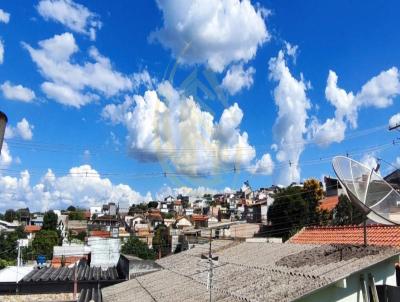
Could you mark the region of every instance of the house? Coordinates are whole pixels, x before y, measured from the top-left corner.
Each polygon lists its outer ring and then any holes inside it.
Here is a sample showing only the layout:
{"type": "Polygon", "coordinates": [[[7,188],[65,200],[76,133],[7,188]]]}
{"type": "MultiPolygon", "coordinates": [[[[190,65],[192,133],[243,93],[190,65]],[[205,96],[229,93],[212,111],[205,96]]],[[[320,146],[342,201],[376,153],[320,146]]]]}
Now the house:
{"type": "Polygon", "coordinates": [[[392,187],[398,191],[400,191],[400,170],[398,169],[397,169],[388,175],[384,177],[384,180],[388,182],[392,187]]]}
{"type": "Polygon", "coordinates": [[[84,259],[89,260],[90,248],[83,244],[64,244],[61,246],[53,246],[53,257],[51,261],[51,265],[56,268],[64,266],[69,266],[74,264],[78,262],[79,260],[84,259]]]}
{"type": "Polygon", "coordinates": [[[179,229],[188,229],[193,227],[192,223],[190,221],[187,217],[183,216],[178,218],[177,218],[175,223],[175,227],[179,229]]]}
{"type": "MultiPolygon", "coordinates": [[[[255,301],[283,302],[294,301],[361,301],[362,294],[370,295],[368,288],[374,289],[376,285],[396,285],[395,267],[400,251],[391,247],[312,245],[292,244],[288,243],[240,242],[215,239],[212,243],[211,255],[216,257],[213,268],[213,280],[211,292],[213,301],[255,301]]],[[[129,301],[209,301],[210,291],[206,290],[209,276],[207,255],[208,251],[208,243],[198,244],[189,250],[160,259],[155,262],[163,269],[102,289],[103,302],[116,301],[122,302],[129,301]]]]}
{"type": "Polygon", "coordinates": [[[67,229],[68,227],[68,232],[69,232],[74,235],[77,235],[82,232],[86,232],[87,230],[88,224],[86,220],[70,220],[69,219],[67,229]]]}
{"type": "Polygon", "coordinates": [[[42,227],[43,225],[43,221],[44,215],[40,214],[33,214],[33,218],[31,218],[30,223],[30,225],[36,225],[42,227]]]}
{"type": "Polygon", "coordinates": [[[149,210],[145,215],[145,216],[147,220],[149,224],[150,222],[151,227],[155,228],[156,227],[160,224],[162,224],[163,220],[163,219],[160,212],[158,210],[152,209],[153,210],[149,210]]]}
{"type": "Polygon", "coordinates": [[[94,215],[98,216],[102,214],[102,207],[98,206],[94,206],[90,207],[90,216],[92,219],[93,215],[94,215]]]}
{"type": "Polygon", "coordinates": [[[266,224],[267,222],[268,202],[267,198],[264,200],[258,201],[252,204],[248,204],[244,205],[244,217],[248,223],[261,223],[266,224]]]}
{"type": "Polygon", "coordinates": [[[176,221],[175,218],[169,218],[171,219],[164,218],[164,223],[168,228],[171,224],[172,226],[175,222],[176,221]]]}
{"type": "Polygon", "coordinates": [[[88,245],[91,251],[91,266],[100,267],[104,269],[116,267],[119,259],[120,253],[120,239],[115,238],[88,237],[88,245]]]}
{"type": "Polygon", "coordinates": [[[338,180],[338,179],[327,176],[326,177],[325,175],[324,180],[326,195],[327,197],[334,196],[339,196],[342,194],[344,194],[344,192],[340,183],[338,180]]]}
{"type": "Polygon", "coordinates": [[[184,213],[186,216],[190,216],[194,214],[194,209],[190,207],[191,208],[186,208],[184,209],[184,213]]]}
{"type": "Polygon", "coordinates": [[[333,213],[332,212],[336,207],[339,202],[339,197],[338,195],[334,195],[332,196],[328,196],[319,201],[319,204],[318,209],[322,211],[325,211],[329,213],[333,213]]]}
{"type": "Polygon", "coordinates": [[[182,214],[183,210],[183,208],[181,200],[176,200],[175,202],[174,200],[173,206],[173,210],[178,214],[182,214]]]}
{"type": "Polygon", "coordinates": [[[20,225],[18,221],[8,222],[9,221],[0,220],[0,233],[3,232],[12,232],[16,230],[20,225]]]}
{"type": "Polygon", "coordinates": [[[168,203],[169,204],[173,203],[175,200],[176,199],[172,196],[170,195],[164,198],[164,202],[168,203]]]}
{"type": "Polygon", "coordinates": [[[111,202],[107,204],[104,204],[102,208],[102,212],[104,215],[115,216],[117,213],[117,207],[115,203],[113,202],[111,202]]]}
{"type": "Polygon", "coordinates": [[[170,212],[170,210],[173,210],[172,203],[169,203],[165,201],[164,202],[160,202],[159,204],[159,208],[160,212],[165,214],[170,212]]]}
{"type": "Polygon", "coordinates": [[[24,229],[24,231],[27,235],[27,239],[31,241],[32,240],[34,239],[36,233],[41,230],[41,226],[31,225],[26,225],[24,229]]]}
{"type": "Polygon", "coordinates": [[[201,228],[203,228],[208,227],[208,223],[209,217],[206,215],[192,215],[191,218],[191,220],[193,224],[196,229],[201,228]]]}

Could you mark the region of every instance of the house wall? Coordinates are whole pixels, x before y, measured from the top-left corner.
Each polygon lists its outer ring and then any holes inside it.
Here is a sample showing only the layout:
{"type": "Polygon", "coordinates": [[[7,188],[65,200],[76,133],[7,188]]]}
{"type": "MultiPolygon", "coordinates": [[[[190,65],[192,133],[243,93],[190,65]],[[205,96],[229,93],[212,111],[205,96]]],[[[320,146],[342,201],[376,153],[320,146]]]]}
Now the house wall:
{"type": "Polygon", "coordinates": [[[363,275],[365,280],[368,280],[368,274],[371,273],[375,279],[375,283],[381,285],[383,284],[396,286],[395,264],[400,259],[396,256],[385,261],[375,265],[358,273],[356,273],[347,278],[346,282],[347,284],[346,288],[342,288],[338,286],[334,285],[324,288],[311,295],[297,301],[304,302],[336,301],[339,302],[364,302],[361,287],[360,276],[363,275]]]}

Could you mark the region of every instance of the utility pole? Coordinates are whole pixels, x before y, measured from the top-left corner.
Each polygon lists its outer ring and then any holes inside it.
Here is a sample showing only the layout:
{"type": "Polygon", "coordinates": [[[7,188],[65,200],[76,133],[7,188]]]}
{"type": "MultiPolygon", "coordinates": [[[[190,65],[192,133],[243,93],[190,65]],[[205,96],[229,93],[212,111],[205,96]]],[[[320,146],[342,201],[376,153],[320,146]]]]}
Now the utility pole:
{"type": "Polygon", "coordinates": [[[213,301],[212,300],[212,286],[213,268],[212,251],[212,229],[210,229],[209,244],[209,253],[208,257],[210,266],[208,277],[209,293],[209,302],[213,301]]]}
{"type": "Polygon", "coordinates": [[[18,250],[17,255],[17,260],[16,277],[16,291],[17,295],[19,291],[18,285],[19,281],[19,277],[18,275],[19,271],[19,267],[21,264],[20,257],[21,259],[21,248],[20,239],[18,239],[17,242],[17,246],[18,250]]]}
{"type": "Polygon", "coordinates": [[[74,276],[74,280],[73,295],[73,300],[76,301],[77,299],[77,269],[78,267],[76,263],[75,265],[74,276]]]}

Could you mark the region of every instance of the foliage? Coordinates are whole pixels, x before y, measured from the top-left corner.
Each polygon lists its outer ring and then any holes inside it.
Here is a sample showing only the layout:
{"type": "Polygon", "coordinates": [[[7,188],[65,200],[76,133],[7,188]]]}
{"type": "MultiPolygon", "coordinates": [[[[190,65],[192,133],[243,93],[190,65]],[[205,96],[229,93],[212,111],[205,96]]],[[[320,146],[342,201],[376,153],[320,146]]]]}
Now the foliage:
{"type": "Polygon", "coordinates": [[[15,264],[16,260],[10,260],[0,259],[0,269],[2,269],[8,266],[16,265],[15,264]]]}
{"type": "Polygon", "coordinates": [[[83,211],[72,211],[74,212],[69,212],[68,215],[69,220],[85,220],[85,215],[83,211]]]}
{"type": "Polygon", "coordinates": [[[75,212],[76,210],[76,208],[74,206],[70,205],[67,209],[67,211],[71,212],[75,212]]]}
{"type": "Polygon", "coordinates": [[[0,258],[7,261],[11,261],[16,259],[17,255],[17,244],[18,236],[17,232],[11,232],[9,233],[4,233],[0,234],[0,252],[1,250],[0,258]]]}
{"type": "Polygon", "coordinates": [[[357,207],[353,205],[346,195],[340,195],[339,197],[339,201],[337,205],[334,210],[334,212],[332,224],[335,225],[351,225],[360,224],[363,220],[363,214],[357,207]]]}
{"type": "Polygon", "coordinates": [[[158,206],[158,202],[156,201],[150,201],[147,205],[147,206],[149,209],[152,208],[157,208],[158,206]]]}
{"type": "Polygon", "coordinates": [[[169,234],[168,229],[165,225],[162,224],[157,227],[155,231],[152,243],[153,247],[153,251],[154,250],[156,254],[161,254],[161,256],[164,256],[170,253],[170,247],[168,243],[169,234]]]}
{"type": "Polygon", "coordinates": [[[170,212],[166,213],[161,213],[162,217],[165,219],[171,219],[175,217],[175,213],[173,212],[170,212]]]}
{"type": "Polygon", "coordinates": [[[318,209],[319,202],[324,196],[323,188],[321,183],[317,179],[310,178],[304,182],[303,189],[303,197],[306,202],[306,213],[307,217],[306,222],[308,224],[321,224],[322,220],[322,214],[318,209]]]}
{"type": "Polygon", "coordinates": [[[139,214],[146,212],[148,210],[148,206],[145,204],[133,204],[129,209],[128,215],[130,215],[132,216],[136,214],[141,213],[139,214]]]}
{"type": "Polygon", "coordinates": [[[42,229],[45,230],[57,230],[58,220],[58,216],[51,210],[47,212],[46,212],[43,218],[43,225],[42,229]]]}
{"type": "Polygon", "coordinates": [[[19,220],[20,216],[19,213],[18,213],[12,209],[8,209],[8,211],[7,209],[4,215],[4,219],[8,222],[13,222],[15,220],[19,220]]]}
{"type": "Polygon", "coordinates": [[[59,238],[57,232],[53,230],[45,229],[43,229],[38,232],[37,232],[33,241],[32,242],[33,255],[35,259],[38,255],[45,255],[47,259],[51,259],[52,257],[53,250],[53,246],[58,245],[59,241],[59,238]]]}
{"type": "Polygon", "coordinates": [[[147,259],[154,260],[156,256],[155,252],[153,250],[149,249],[146,243],[142,242],[139,238],[135,237],[130,237],[126,243],[122,246],[121,251],[122,253],[136,256],[142,259],[147,259]]]}

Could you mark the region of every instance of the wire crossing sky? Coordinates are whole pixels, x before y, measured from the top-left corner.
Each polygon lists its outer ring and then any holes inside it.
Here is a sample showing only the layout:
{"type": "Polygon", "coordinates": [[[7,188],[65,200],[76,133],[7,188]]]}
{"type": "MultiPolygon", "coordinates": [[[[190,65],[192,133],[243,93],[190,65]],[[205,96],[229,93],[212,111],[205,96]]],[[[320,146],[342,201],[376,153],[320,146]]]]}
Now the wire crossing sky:
{"type": "Polygon", "coordinates": [[[111,201],[118,202],[124,206],[176,194],[201,196],[205,193],[228,192],[238,189],[247,179],[254,188],[288,184],[312,177],[320,179],[325,175],[333,175],[331,160],[335,155],[348,155],[372,167],[378,160],[389,163],[380,172],[385,175],[400,165],[398,133],[388,131],[388,126],[400,123],[399,36],[396,32],[400,22],[395,14],[400,5],[394,0],[384,4],[361,1],[310,2],[298,1],[200,0],[116,1],[112,3],[100,1],[40,0],[35,1],[3,1],[0,5],[0,109],[10,117],[0,160],[0,211],[10,208],[27,207],[37,210],[96,205],[111,201]]]}

